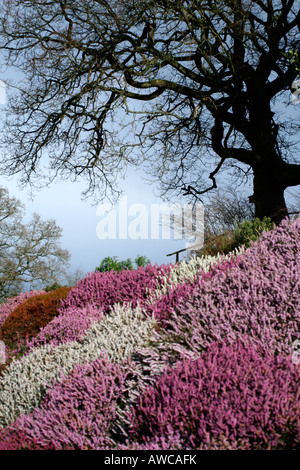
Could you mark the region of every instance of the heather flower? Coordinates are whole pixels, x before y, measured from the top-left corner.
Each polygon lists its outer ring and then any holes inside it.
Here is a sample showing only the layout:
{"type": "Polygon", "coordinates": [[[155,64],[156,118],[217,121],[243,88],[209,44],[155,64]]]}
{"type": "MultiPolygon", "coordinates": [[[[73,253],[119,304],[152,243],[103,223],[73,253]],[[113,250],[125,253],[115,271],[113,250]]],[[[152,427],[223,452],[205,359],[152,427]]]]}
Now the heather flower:
{"type": "MultiPolygon", "coordinates": [[[[55,450],[51,444],[47,447],[39,444],[35,438],[30,438],[23,432],[18,429],[8,429],[3,432],[2,433],[0,429],[0,450],[55,450]]],[[[73,450],[72,448],[68,450],[73,450]]]]}
{"type": "Polygon", "coordinates": [[[32,412],[34,408],[38,407],[46,391],[61,380],[61,374],[66,375],[78,364],[87,363],[96,360],[104,350],[111,361],[120,362],[130,356],[134,349],[147,345],[155,324],[153,319],[145,315],[138,306],[135,310],[128,305],[115,305],[110,314],[106,316],[99,322],[93,323],[87,331],[85,336],[80,340],[54,346],[49,344],[34,348],[30,353],[11,363],[3,373],[0,383],[0,426],[5,426],[13,421],[22,414],[32,412]]]}
{"type": "Polygon", "coordinates": [[[213,277],[215,276],[219,277],[220,273],[230,270],[234,266],[235,266],[239,258],[233,259],[224,260],[219,259],[216,263],[212,264],[208,272],[200,272],[196,274],[193,280],[187,280],[176,284],[170,285],[164,294],[158,295],[156,300],[152,300],[147,307],[147,311],[153,315],[154,315],[158,322],[164,327],[166,326],[166,321],[174,316],[173,314],[176,310],[179,299],[185,299],[189,295],[193,295],[194,289],[198,284],[202,285],[213,277]]]}
{"type": "Polygon", "coordinates": [[[27,345],[29,349],[45,344],[56,345],[78,340],[82,338],[93,321],[100,321],[103,315],[107,315],[115,304],[130,304],[135,308],[138,304],[148,315],[152,316],[153,312],[152,304],[165,293],[170,292],[177,284],[190,283],[198,276],[203,277],[212,265],[219,266],[220,262],[231,258],[227,257],[202,257],[196,258],[187,263],[183,262],[177,265],[173,265],[157,267],[149,266],[145,268],[141,267],[137,271],[107,272],[97,272],[89,275],[77,284],[70,292],[59,310],[59,314],[45,327],[41,329],[38,335],[31,341],[27,345]]]}
{"type": "Polygon", "coordinates": [[[216,274],[218,267],[224,263],[226,266],[226,261],[232,261],[245,250],[242,248],[226,255],[222,254],[219,254],[215,256],[209,256],[211,255],[194,257],[187,261],[184,260],[177,264],[170,265],[170,270],[162,276],[158,274],[158,283],[157,288],[149,292],[149,297],[146,301],[146,305],[150,305],[156,302],[156,300],[172,291],[178,284],[186,284],[195,282],[197,279],[201,278],[208,279],[205,275],[211,271],[211,275],[216,274]]]}
{"type": "Polygon", "coordinates": [[[300,294],[300,256],[299,252],[300,240],[300,224],[298,219],[292,223],[285,221],[273,231],[267,232],[244,253],[233,261],[226,261],[218,266],[214,266],[210,272],[191,283],[179,284],[150,306],[156,318],[165,327],[161,330],[160,349],[165,345],[180,345],[198,355],[213,341],[229,338],[233,341],[247,334],[253,342],[260,344],[272,352],[290,354],[293,343],[299,334],[300,306],[299,302],[300,294]]]}
{"type": "Polygon", "coordinates": [[[82,280],[78,282],[76,286],[72,288],[69,294],[63,303],[61,310],[62,314],[66,308],[72,306],[79,307],[83,307],[89,304],[101,308],[105,314],[109,313],[111,306],[118,302],[119,304],[130,303],[135,308],[139,302],[141,305],[147,298],[151,290],[157,288],[158,281],[168,275],[172,267],[164,266],[153,266],[149,265],[145,267],[140,267],[135,270],[130,270],[103,272],[97,271],[89,274],[82,280]]]}
{"type": "Polygon", "coordinates": [[[170,285],[181,283],[188,280],[192,281],[201,273],[205,273],[209,272],[214,265],[222,263],[229,260],[233,259],[244,252],[244,248],[240,248],[228,254],[224,254],[218,253],[216,256],[206,255],[192,257],[189,261],[184,260],[177,264],[173,265],[170,276],[169,277],[170,285]]]}
{"type": "Polygon", "coordinates": [[[14,438],[16,433],[22,433],[23,442],[34,440],[39,449],[45,449],[63,450],[67,448],[74,450],[99,450],[113,444],[109,431],[116,416],[116,403],[124,388],[126,376],[120,366],[109,361],[106,355],[102,354],[98,359],[88,364],[76,365],[67,377],[62,377],[60,383],[56,385],[46,394],[40,407],[28,415],[22,415],[12,424],[0,432],[0,441],[4,442],[3,447],[8,445],[9,440],[14,438]]]}
{"type": "Polygon", "coordinates": [[[156,438],[162,444],[170,436],[175,436],[182,449],[206,449],[220,447],[254,450],[263,449],[295,449],[299,446],[300,438],[299,404],[300,394],[299,385],[300,371],[291,361],[291,357],[275,356],[244,341],[233,343],[225,341],[213,343],[196,361],[185,358],[173,368],[169,367],[139,399],[135,407],[131,408],[128,418],[131,422],[130,429],[130,441],[150,446],[156,438]]]}
{"type": "Polygon", "coordinates": [[[52,423],[53,430],[58,430],[54,447],[61,449],[88,448],[130,449],[135,450],[296,448],[299,442],[299,372],[291,357],[294,342],[299,336],[299,267],[300,221],[285,221],[271,232],[265,233],[245,251],[214,259],[194,259],[190,262],[160,267],[150,266],[120,273],[92,273],[71,289],[57,316],[28,345],[26,355],[8,366],[0,380],[0,425],[8,427],[2,433],[6,448],[30,446],[50,449],[53,444],[49,437],[47,422],[52,423]],[[86,398],[84,407],[78,410],[76,390],[82,390],[85,397],[93,380],[85,379],[86,367],[93,367],[94,361],[103,360],[103,352],[107,355],[106,371],[112,371],[111,367],[118,366],[118,374],[124,378],[119,391],[112,386],[112,401],[107,401],[103,385],[99,393],[107,405],[103,416],[88,417],[86,409],[101,410],[94,406],[96,398],[92,391],[91,402],[86,398]],[[66,415],[60,403],[61,396],[71,401],[66,415]],[[102,433],[93,424],[101,422],[102,433]],[[51,402],[58,413],[50,413],[51,402]],[[36,436],[42,437],[37,443],[36,436]]]}
{"type": "Polygon", "coordinates": [[[92,323],[101,321],[103,314],[102,310],[87,304],[85,307],[76,307],[72,306],[65,308],[63,313],[57,316],[44,327],[40,331],[37,336],[30,341],[27,342],[27,348],[31,350],[42,345],[50,344],[54,346],[80,340],[86,335],[87,330],[91,327],[92,323]]]}
{"type": "Polygon", "coordinates": [[[38,335],[27,345],[30,350],[41,345],[49,344],[56,345],[63,343],[80,340],[86,333],[92,322],[99,322],[103,316],[110,315],[112,309],[116,304],[123,305],[131,305],[133,308],[138,307],[146,306],[148,297],[150,292],[161,285],[172,268],[167,266],[155,267],[150,265],[145,268],[140,267],[136,270],[127,270],[119,272],[98,272],[91,273],[85,278],[77,283],[75,287],[71,289],[67,297],[62,303],[62,307],[58,310],[58,314],[46,327],[42,328],[38,335]]]}

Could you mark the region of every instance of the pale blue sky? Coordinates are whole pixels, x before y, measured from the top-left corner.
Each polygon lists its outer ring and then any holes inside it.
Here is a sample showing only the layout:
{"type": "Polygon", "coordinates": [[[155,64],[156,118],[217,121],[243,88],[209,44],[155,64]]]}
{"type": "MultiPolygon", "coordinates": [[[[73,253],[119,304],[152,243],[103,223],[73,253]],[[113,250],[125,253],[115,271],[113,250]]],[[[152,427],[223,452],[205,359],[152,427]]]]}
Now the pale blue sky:
{"type": "MultiPolygon", "coordinates": [[[[17,197],[26,207],[26,220],[29,220],[33,212],[37,212],[44,219],[54,219],[63,230],[61,245],[72,254],[71,265],[72,270],[80,268],[85,272],[93,271],[103,258],[107,256],[117,256],[120,260],[130,258],[134,260],[138,254],[147,256],[153,264],[167,264],[174,261],[175,257],[167,257],[166,254],[185,247],[185,240],[165,240],[161,238],[157,240],[150,240],[150,229],[148,239],[131,240],[130,238],[123,240],[115,239],[100,240],[96,233],[97,225],[101,219],[97,214],[97,207],[89,200],[83,201],[80,195],[85,186],[80,183],[74,183],[62,182],[54,183],[49,187],[34,193],[33,199],[28,195],[29,191],[22,190],[18,187],[17,178],[7,178],[0,175],[0,185],[7,188],[11,196],[17,197]]],[[[141,176],[132,171],[124,183],[126,189],[125,193],[129,208],[132,204],[143,203],[148,210],[150,222],[151,204],[161,204],[162,200],[154,196],[152,188],[142,182],[141,176]]],[[[128,224],[137,217],[128,217],[128,224]]]]}

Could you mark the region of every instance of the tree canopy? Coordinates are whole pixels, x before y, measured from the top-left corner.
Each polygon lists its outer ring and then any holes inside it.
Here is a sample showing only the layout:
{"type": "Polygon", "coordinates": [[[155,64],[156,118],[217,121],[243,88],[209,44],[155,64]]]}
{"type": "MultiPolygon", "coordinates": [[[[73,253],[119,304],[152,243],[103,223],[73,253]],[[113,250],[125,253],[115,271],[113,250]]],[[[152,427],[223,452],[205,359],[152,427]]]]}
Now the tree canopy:
{"type": "Polygon", "coordinates": [[[62,233],[62,229],[58,226],[54,220],[43,221],[38,214],[34,214],[31,220],[27,223],[24,222],[24,207],[18,199],[10,196],[7,188],[0,188],[0,302],[6,298],[14,295],[18,295],[23,288],[31,289],[43,286],[48,282],[58,282],[64,273],[70,258],[69,252],[60,247],[60,241],[62,233]]]}
{"type": "Polygon", "coordinates": [[[129,165],[142,165],[158,183],[163,194],[181,193],[191,198],[199,198],[217,187],[223,171],[229,172],[231,178],[252,178],[256,218],[267,216],[278,222],[288,213],[283,193],[287,187],[300,185],[300,170],[298,149],[299,115],[291,101],[291,87],[298,74],[297,67],[288,54],[298,57],[300,15],[298,2],[294,0],[184,0],[128,0],[32,1],[3,0],[0,14],[0,42],[5,64],[22,70],[22,78],[11,98],[8,109],[7,130],[3,139],[4,151],[2,170],[10,174],[20,173],[24,182],[31,181],[34,176],[41,177],[41,164],[51,169],[51,176],[87,177],[87,194],[97,194],[98,198],[118,191],[117,180],[129,165]]]}
{"type": "MultiPolygon", "coordinates": [[[[118,260],[118,257],[114,256],[108,256],[102,259],[99,266],[95,268],[95,271],[106,272],[113,270],[114,271],[121,271],[126,269],[133,270],[134,266],[132,260],[129,258],[125,260],[118,260]]],[[[150,263],[150,259],[143,255],[137,255],[134,261],[136,268],[141,267],[145,267],[150,263]]]]}

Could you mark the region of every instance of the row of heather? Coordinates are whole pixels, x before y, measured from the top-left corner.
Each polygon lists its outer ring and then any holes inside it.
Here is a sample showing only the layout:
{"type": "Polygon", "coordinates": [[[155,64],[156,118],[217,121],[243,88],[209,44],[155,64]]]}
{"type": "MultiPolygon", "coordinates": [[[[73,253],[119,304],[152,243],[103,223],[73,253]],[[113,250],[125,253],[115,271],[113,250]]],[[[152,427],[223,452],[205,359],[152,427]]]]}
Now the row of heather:
{"type": "MultiPolygon", "coordinates": [[[[64,449],[150,449],[300,449],[300,410],[299,365],[292,359],[293,345],[299,338],[300,258],[300,223],[298,218],[284,221],[272,231],[266,232],[246,250],[218,258],[199,258],[187,263],[165,266],[149,266],[132,271],[92,273],[62,295],[59,307],[47,317],[47,323],[27,335],[22,351],[7,365],[0,378],[0,450],[35,449],[59,450],[64,449]]],[[[24,298],[16,301],[15,307],[2,305],[2,323],[0,331],[11,331],[29,301],[24,298]]]]}

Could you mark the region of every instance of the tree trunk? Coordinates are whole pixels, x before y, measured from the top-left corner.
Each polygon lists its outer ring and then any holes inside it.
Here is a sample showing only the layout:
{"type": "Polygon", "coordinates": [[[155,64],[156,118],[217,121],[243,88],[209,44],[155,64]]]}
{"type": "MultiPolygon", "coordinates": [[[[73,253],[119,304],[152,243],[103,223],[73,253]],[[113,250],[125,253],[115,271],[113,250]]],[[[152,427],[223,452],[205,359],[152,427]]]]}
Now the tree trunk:
{"type": "Polygon", "coordinates": [[[287,216],[288,212],[284,196],[285,187],[282,182],[282,172],[279,168],[275,168],[275,165],[270,162],[269,168],[263,167],[258,167],[254,169],[254,178],[253,185],[254,191],[255,217],[262,219],[265,217],[270,217],[275,224],[278,224],[287,216]]]}

